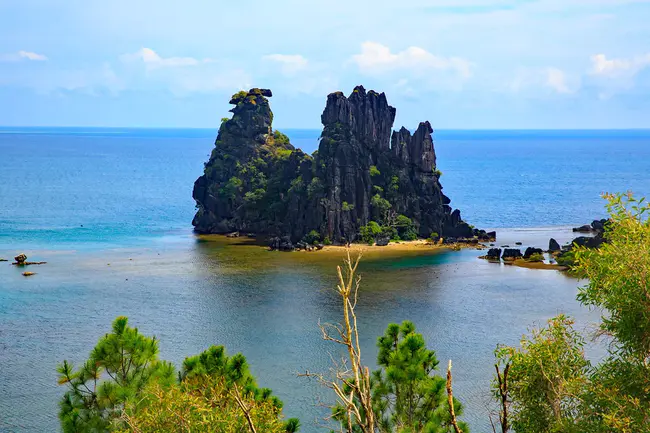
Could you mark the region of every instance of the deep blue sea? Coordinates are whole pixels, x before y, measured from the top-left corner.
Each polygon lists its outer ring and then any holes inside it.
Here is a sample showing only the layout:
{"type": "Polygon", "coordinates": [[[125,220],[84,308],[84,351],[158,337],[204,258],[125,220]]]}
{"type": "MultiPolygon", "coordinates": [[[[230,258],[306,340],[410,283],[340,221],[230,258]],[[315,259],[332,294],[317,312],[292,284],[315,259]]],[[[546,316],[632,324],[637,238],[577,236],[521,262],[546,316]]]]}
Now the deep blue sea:
{"type": "MultiPolygon", "coordinates": [[[[142,332],[159,337],[161,357],[177,363],[215,343],[245,354],[261,385],[270,387],[284,401],[286,414],[302,418],[302,433],[320,432],[317,420],[326,414],[317,402],[332,395],[295,374],[302,371],[327,371],[332,347],[321,341],[317,322],[338,319],[338,303],[331,291],[334,263],[315,264],[299,253],[281,254],[197,240],[190,231],[195,208],[190,192],[213,146],[216,129],[0,128],[0,257],[10,259],[20,252],[49,263],[34,268],[36,275],[25,278],[11,263],[0,262],[0,432],[58,432],[57,402],[64,390],[56,385],[55,364],[65,359],[81,362],[117,315],[127,315],[142,332]]],[[[483,229],[497,228],[499,244],[516,242],[545,248],[551,235],[563,243],[573,238],[569,228],[606,216],[601,193],[630,191],[650,197],[650,131],[435,131],[434,138],[443,188],[467,222],[483,229]]],[[[442,361],[454,359],[455,392],[466,406],[465,417],[474,432],[491,432],[487,418],[493,351],[497,343],[515,344],[527,329],[562,311],[575,317],[580,330],[592,329],[599,314],[579,306],[574,298],[580,282],[555,271],[540,271],[487,263],[478,259],[478,250],[452,252],[363,262],[363,289],[358,308],[364,358],[371,365],[376,354],[375,341],[390,321],[413,320],[442,361]]],[[[316,149],[320,130],[285,130],[295,145],[310,153],[316,149]]]]}

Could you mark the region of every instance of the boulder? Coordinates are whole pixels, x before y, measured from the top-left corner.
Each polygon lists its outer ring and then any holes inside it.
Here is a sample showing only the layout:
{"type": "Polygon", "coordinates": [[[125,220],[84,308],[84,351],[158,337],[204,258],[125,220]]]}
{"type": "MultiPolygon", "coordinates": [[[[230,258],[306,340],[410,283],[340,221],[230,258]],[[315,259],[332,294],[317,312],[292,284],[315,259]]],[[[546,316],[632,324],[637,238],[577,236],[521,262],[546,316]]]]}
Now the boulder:
{"type": "Polygon", "coordinates": [[[322,250],[324,248],[324,244],[320,243],[316,245],[316,249],[318,250],[322,250]]]}
{"type": "Polygon", "coordinates": [[[606,219],[603,219],[599,220],[595,220],[591,223],[591,227],[592,227],[594,231],[601,233],[605,231],[606,227],[609,222],[610,221],[606,219]]]}
{"type": "Polygon", "coordinates": [[[281,237],[274,237],[269,240],[269,250],[288,251],[293,251],[295,248],[291,241],[289,236],[285,236],[281,237]]]}
{"type": "Polygon", "coordinates": [[[281,238],[280,245],[279,247],[280,251],[292,251],[295,249],[293,244],[289,236],[285,236],[281,238]]]}
{"type": "Polygon", "coordinates": [[[21,253],[21,254],[18,255],[14,257],[16,264],[17,264],[21,265],[26,263],[27,257],[26,255],[21,253]]]}
{"type": "Polygon", "coordinates": [[[549,242],[549,249],[548,247],[549,252],[556,252],[561,250],[561,247],[559,243],[553,238],[551,238],[549,242]]]}
{"type": "Polygon", "coordinates": [[[593,229],[591,225],[584,225],[576,228],[572,228],[573,232],[577,232],[588,233],[592,231],[593,231],[593,229]]]}
{"type": "Polygon", "coordinates": [[[597,248],[601,246],[605,241],[601,236],[597,236],[593,237],[582,236],[576,238],[572,241],[571,246],[575,245],[580,247],[593,248],[597,248]]]}
{"type": "Polygon", "coordinates": [[[226,235],[226,237],[231,238],[236,238],[240,236],[240,233],[237,231],[230,233],[226,235]]]}
{"type": "Polygon", "coordinates": [[[497,236],[497,235],[496,231],[490,231],[492,232],[487,232],[487,235],[490,241],[495,241],[497,236]]]}
{"type": "Polygon", "coordinates": [[[379,246],[386,246],[389,244],[390,240],[389,238],[385,237],[384,238],[380,238],[376,240],[376,245],[379,246]]]}
{"type": "Polygon", "coordinates": [[[269,239],[269,243],[268,245],[270,250],[279,250],[280,244],[280,238],[278,237],[273,237],[269,239]]]}
{"type": "Polygon", "coordinates": [[[503,251],[499,248],[493,248],[489,250],[486,256],[487,259],[495,260],[499,260],[501,257],[501,253],[503,251]]]}
{"type": "Polygon", "coordinates": [[[532,255],[537,254],[543,255],[543,250],[539,248],[529,247],[525,250],[524,255],[524,259],[529,259],[532,255]]]}
{"type": "Polygon", "coordinates": [[[522,242],[516,242],[515,245],[520,246],[522,245],[522,242]]]}
{"type": "Polygon", "coordinates": [[[522,254],[520,249],[505,249],[502,254],[503,261],[504,260],[514,260],[522,257],[522,254]]]}

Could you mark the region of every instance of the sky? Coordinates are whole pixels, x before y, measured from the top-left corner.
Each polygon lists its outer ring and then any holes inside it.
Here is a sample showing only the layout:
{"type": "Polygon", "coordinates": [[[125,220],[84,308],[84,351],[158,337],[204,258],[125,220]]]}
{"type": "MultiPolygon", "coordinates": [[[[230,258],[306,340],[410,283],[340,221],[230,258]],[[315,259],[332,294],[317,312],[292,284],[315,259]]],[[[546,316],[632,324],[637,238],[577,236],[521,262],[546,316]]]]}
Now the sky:
{"type": "Polygon", "coordinates": [[[0,0],[0,126],[216,127],[229,110],[228,97],[239,90],[257,87],[273,89],[271,102],[277,128],[319,128],[327,94],[339,90],[349,94],[356,85],[386,93],[389,103],[398,109],[395,127],[415,128],[420,121],[429,120],[437,129],[547,129],[650,128],[650,0],[195,0],[174,1],[164,0],[0,0]]]}

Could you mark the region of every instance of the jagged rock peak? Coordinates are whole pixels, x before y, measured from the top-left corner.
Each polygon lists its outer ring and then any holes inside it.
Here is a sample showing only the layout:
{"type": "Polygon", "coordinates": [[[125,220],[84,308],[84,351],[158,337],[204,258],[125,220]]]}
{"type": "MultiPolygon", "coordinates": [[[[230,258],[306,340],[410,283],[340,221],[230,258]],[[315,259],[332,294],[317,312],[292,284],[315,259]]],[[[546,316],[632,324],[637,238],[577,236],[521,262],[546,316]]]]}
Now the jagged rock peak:
{"type": "Polygon", "coordinates": [[[273,115],[267,98],[272,96],[271,90],[267,89],[252,88],[248,92],[243,90],[233,95],[229,103],[235,106],[230,111],[234,115],[222,127],[219,134],[220,135],[224,132],[232,136],[238,136],[244,138],[253,139],[258,143],[265,143],[267,138],[272,132],[272,127],[273,115]]]}
{"type": "Polygon", "coordinates": [[[391,149],[395,157],[399,159],[405,164],[415,164],[421,172],[430,173],[434,171],[436,166],[436,156],[432,136],[433,130],[429,122],[427,121],[420,123],[415,133],[411,135],[410,131],[403,127],[398,131],[394,131],[391,140],[391,149]]]}
{"type": "Polygon", "coordinates": [[[388,104],[385,93],[378,93],[373,90],[367,92],[363,86],[357,86],[347,99],[342,92],[331,93],[327,98],[327,103],[321,118],[322,122],[325,127],[339,124],[345,126],[357,139],[368,147],[387,151],[390,147],[390,136],[396,113],[396,109],[388,104]]]}

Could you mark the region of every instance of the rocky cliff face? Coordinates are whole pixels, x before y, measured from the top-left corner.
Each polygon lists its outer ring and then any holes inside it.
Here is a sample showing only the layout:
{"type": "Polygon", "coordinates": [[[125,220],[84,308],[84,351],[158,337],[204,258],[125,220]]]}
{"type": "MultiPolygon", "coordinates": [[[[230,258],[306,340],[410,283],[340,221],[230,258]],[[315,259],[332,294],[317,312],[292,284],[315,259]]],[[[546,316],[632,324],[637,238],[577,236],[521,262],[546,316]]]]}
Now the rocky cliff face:
{"type": "Polygon", "coordinates": [[[414,134],[402,127],[399,131],[392,131],[396,110],[388,104],[386,96],[357,86],[348,98],[338,91],[329,95],[321,119],[324,126],[318,151],[310,156],[293,147],[286,136],[272,129],[272,115],[267,98],[271,96],[270,90],[256,89],[236,94],[230,102],[234,105],[232,118],[223,120],[210,160],[206,163],[204,175],[195,182],[193,196],[197,203],[198,211],[193,221],[196,231],[202,233],[220,233],[243,231],[272,236],[288,236],[295,242],[313,230],[336,243],[357,240],[362,227],[375,220],[389,238],[401,235],[428,237],[434,231],[446,237],[486,236],[462,221],[459,210],[452,211],[449,198],[442,194],[430,122],[420,123],[414,134]]]}

